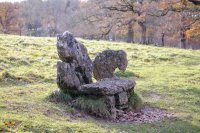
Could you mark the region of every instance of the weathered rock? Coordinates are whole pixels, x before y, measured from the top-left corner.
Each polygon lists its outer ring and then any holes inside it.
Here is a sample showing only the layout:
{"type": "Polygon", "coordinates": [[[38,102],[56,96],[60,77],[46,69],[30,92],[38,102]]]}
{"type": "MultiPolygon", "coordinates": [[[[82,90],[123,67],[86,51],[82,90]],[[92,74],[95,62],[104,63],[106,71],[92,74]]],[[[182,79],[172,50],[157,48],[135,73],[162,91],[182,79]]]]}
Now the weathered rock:
{"type": "Polygon", "coordinates": [[[79,43],[74,37],[71,33],[66,31],[66,32],[63,33],[63,35],[58,35],[57,40],[57,47],[59,58],[64,62],[74,64],[75,66],[76,71],[80,71],[79,72],[82,76],[86,82],[84,83],[91,83],[92,81],[92,61],[89,56],[87,50],[84,45],[79,43]]]}
{"type": "Polygon", "coordinates": [[[116,110],[117,112],[115,105],[116,105],[115,101],[115,97],[113,96],[108,96],[105,98],[105,102],[107,105],[108,110],[109,110],[111,120],[112,119],[116,119],[117,114],[116,110]]]}
{"type": "Polygon", "coordinates": [[[126,79],[118,78],[106,78],[101,80],[96,82],[97,83],[83,85],[78,88],[78,91],[83,94],[88,96],[89,97],[93,97],[104,98],[110,115],[108,116],[112,119],[116,119],[117,113],[117,109],[123,110],[129,108],[128,101],[130,97],[130,92],[132,92],[134,91],[135,83],[136,85],[135,81],[126,79]]]}
{"type": "MultiPolygon", "coordinates": [[[[117,67],[120,71],[125,71],[128,63],[127,58],[125,51],[121,50],[118,51],[110,50],[103,51],[102,53],[98,54],[93,63],[88,55],[87,49],[74,38],[72,34],[68,32],[64,32],[63,35],[58,35],[57,42],[57,48],[59,57],[61,61],[57,61],[57,83],[62,92],[66,93],[75,94],[76,97],[82,96],[91,101],[96,102],[96,100],[100,100],[101,104],[98,104],[99,106],[95,104],[90,107],[87,103],[84,105],[82,105],[82,102],[75,102],[74,105],[83,109],[85,109],[92,114],[100,116],[107,117],[114,119],[116,119],[117,115],[117,110],[123,110],[128,108],[129,104],[129,100],[132,93],[136,84],[135,81],[121,78],[114,77],[114,72],[117,67]],[[96,83],[92,83],[92,72],[94,73],[94,77],[98,80],[96,83]],[[92,70],[94,65],[94,71],[92,70]]],[[[81,100],[78,97],[75,101],[81,100]]]]}
{"type": "Polygon", "coordinates": [[[115,98],[116,96],[116,101],[117,105],[120,105],[118,106],[123,105],[124,105],[128,103],[128,97],[127,92],[121,92],[123,93],[116,94],[115,98]]]}
{"type": "Polygon", "coordinates": [[[116,106],[117,109],[123,110],[128,108],[128,102],[129,96],[127,92],[121,92],[123,93],[115,94],[116,106]]]}
{"type": "Polygon", "coordinates": [[[83,85],[78,88],[78,90],[82,93],[89,95],[103,96],[108,95],[113,95],[124,92],[133,90],[136,83],[134,82],[136,81],[126,79],[118,78],[106,78],[104,79],[103,79],[97,82],[96,83],[83,85]]]}
{"type": "Polygon", "coordinates": [[[119,70],[124,71],[125,71],[128,64],[127,55],[125,51],[121,50],[116,51],[112,50],[106,50],[101,53],[98,54],[95,59],[93,63],[94,67],[93,74],[94,72],[94,78],[98,80],[105,78],[110,78],[114,77],[114,72],[116,68],[119,68],[119,70]]]}
{"type": "Polygon", "coordinates": [[[57,64],[57,83],[60,89],[64,90],[65,91],[76,91],[79,86],[86,84],[92,83],[92,62],[88,54],[87,50],[84,45],[80,44],[73,36],[72,34],[68,32],[64,32],[63,35],[58,35],[57,40],[57,48],[59,57],[61,61],[60,60],[57,64]]]}
{"type": "Polygon", "coordinates": [[[60,89],[64,91],[71,90],[76,90],[80,85],[84,83],[82,79],[82,83],[81,81],[77,75],[75,69],[75,65],[73,64],[63,62],[59,61],[57,63],[57,83],[60,89]]]}

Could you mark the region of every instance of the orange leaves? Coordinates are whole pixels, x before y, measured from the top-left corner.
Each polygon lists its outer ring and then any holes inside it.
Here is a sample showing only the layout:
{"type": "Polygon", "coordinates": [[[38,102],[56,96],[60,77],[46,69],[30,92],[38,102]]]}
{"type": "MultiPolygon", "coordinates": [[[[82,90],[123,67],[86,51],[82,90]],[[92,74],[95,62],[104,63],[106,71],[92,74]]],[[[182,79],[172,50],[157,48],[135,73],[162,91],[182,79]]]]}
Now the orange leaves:
{"type": "Polygon", "coordinates": [[[200,38],[200,23],[198,23],[191,28],[191,29],[186,32],[187,39],[188,38],[200,38]]]}
{"type": "Polygon", "coordinates": [[[16,123],[13,121],[7,121],[9,122],[4,122],[5,126],[10,127],[15,126],[16,123]]]}
{"type": "MultiPolygon", "coordinates": [[[[18,126],[21,122],[13,120],[8,120],[10,121],[5,121],[2,123],[4,127],[8,128],[13,129],[17,128],[18,126]]],[[[2,128],[2,130],[3,130],[3,129],[2,128]]]]}

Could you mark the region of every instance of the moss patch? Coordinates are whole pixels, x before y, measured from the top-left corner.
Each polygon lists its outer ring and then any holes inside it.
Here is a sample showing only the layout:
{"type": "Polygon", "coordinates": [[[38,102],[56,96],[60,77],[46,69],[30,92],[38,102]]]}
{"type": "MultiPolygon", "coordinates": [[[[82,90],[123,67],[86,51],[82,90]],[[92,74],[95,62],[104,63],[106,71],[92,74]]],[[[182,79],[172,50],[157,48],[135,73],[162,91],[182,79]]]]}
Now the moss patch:
{"type": "Polygon", "coordinates": [[[109,117],[110,115],[110,113],[105,103],[105,99],[104,98],[92,99],[94,98],[89,98],[82,96],[83,97],[79,97],[73,102],[73,106],[80,109],[85,111],[91,114],[102,117],[109,117]]]}
{"type": "Polygon", "coordinates": [[[142,109],[143,102],[141,96],[140,96],[136,93],[132,93],[131,97],[129,99],[129,105],[131,109],[136,111],[140,111],[141,107],[142,109]]]}

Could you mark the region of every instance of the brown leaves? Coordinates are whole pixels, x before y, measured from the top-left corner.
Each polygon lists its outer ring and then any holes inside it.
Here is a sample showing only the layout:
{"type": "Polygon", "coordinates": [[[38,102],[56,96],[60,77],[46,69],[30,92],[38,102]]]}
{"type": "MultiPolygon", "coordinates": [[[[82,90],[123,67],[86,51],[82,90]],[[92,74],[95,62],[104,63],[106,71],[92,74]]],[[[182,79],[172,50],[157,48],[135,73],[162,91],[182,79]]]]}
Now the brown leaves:
{"type": "Polygon", "coordinates": [[[165,119],[170,118],[174,117],[173,116],[173,114],[168,112],[165,110],[160,109],[156,108],[152,108],[147,106],[145,107],[139,112],[137,112],[127,111],[120,114],[119,115],[117,121],[118,122],[127,122],[144,123],[149,123],[165,119]]]}
{"type": "Polygon", "coordinates": [[[0,31],[4,32],[2,33],[7,33],[14,32],[14,33],[18,31],[18,26],[19,20],[18,22],[19,18],[18,19],[19,15],[19,9],[17,4],[10,3],[4,2],[5,3],[0,3],[0,31]]]}
{"type": "MultiPolygon", "coordinates": [[[[2,130],[4,130],[4,128],[13,129],[19,128],[17,127],[19,126],[21,122],[16,120],[7,120],[3,122],[2,125],[3,126],[2,130]]],[[[1,127],[0,129],[1,131],[1,127]]]]}

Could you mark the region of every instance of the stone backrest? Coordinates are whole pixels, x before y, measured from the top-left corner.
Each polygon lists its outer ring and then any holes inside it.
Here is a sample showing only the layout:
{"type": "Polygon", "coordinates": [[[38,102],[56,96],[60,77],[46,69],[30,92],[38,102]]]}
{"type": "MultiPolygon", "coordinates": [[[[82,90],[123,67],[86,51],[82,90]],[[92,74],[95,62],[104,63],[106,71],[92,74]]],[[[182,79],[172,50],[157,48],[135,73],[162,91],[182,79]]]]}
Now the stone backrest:
{"type": "Polygon", "coordinates": [[[100,80],[106,78],[110,78],[114,77],[114,72],[116,68],[117,68],[122,71],[125,71],[128,64],[127,55],[125,51],[121,50],[116,50],[118,51],[112,50],[106,50],[101,53],[100,53],[96,56],[94,62],[93,61],[94,68],[94,72],[93,70],[94,77],[96,80],[100,80]]]}
{"type": "Polygon", "coordinates": [[[79,43],[70,32],[65,32],[61,35],[58,35],[57,38],[57,48],[59,57],[61,61],[58,61],[57,66],[57,83],[59,87],[60,88],[65,91],[72,91],[77,90],[78,87],[82,85],[92,83],[92,61],[89,56],[86,48],[83,44],[79,43]]]}

